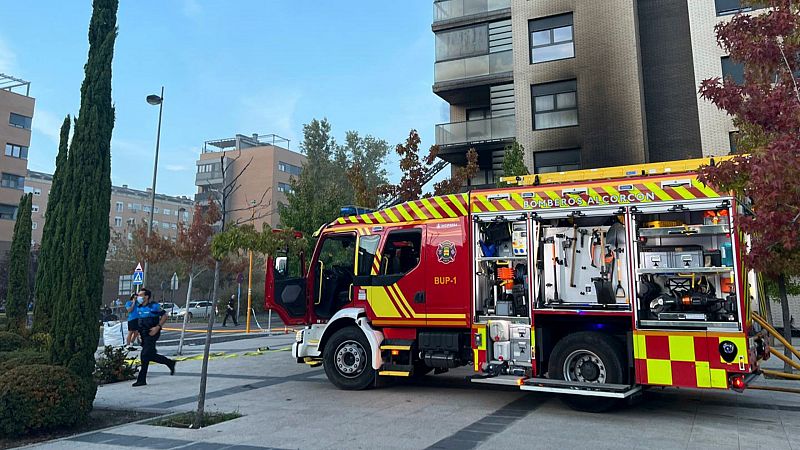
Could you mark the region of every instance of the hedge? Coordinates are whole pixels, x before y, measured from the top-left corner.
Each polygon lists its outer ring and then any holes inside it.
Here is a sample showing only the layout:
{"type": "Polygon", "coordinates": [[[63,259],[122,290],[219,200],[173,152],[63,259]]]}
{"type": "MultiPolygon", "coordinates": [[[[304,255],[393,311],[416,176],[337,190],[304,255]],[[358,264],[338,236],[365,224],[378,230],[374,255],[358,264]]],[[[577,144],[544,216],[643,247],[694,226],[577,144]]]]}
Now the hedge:
{"type": "Polygon", "coordinates": [[[0,375],[0,435],[14,436],[57,428],[74,426],[83,422],[91,409],[91,393],[94,388],[63,367],[46,365],[27,365],[14,368],[0,375]]]}
{"type": "Polygon", "coordinates": [[[0,352],[16,351],[22,347],[24,343],[24,338],[16,333],[6,332],[0,332],[0,352]]]}

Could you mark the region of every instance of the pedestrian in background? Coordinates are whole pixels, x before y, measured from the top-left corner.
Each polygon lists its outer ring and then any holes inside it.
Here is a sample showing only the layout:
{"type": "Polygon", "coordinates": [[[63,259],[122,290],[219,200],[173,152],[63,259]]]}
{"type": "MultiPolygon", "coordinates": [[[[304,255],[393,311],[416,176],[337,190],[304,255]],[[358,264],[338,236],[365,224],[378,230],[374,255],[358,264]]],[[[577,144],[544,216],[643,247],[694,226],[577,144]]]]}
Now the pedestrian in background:
{"type": "Polygon", "coordinates": [[[137,380],[133,385],[134,387],[145,386],[149,365],[151,361],[166,365],[169,369],[171,375],[174,375],[176,362],[162,355],[158,354],[156,347],[156,343],[160,336],[162,328],[168,317],[158,302],[151,302],[151,293],[149,289],[141,288],[137,297],[139,324],[139,328],[142,344],[142,350],[140,354],[141,365],[137,380]]]}
{"type": "Polygon", "coordinates": [[[226,327],[226,323],[229,317],[233,320],[234,326],[238,326],[238,323],[235,312],[235,295],[232,295],[227,304],[225,317],[223,321],[223,327],[226,327]]]}
{"type": "Polygon", "coordinates": [[[137,296],[135,293],[130,295],[130,300],[125,303],[125,307],[128,314],[127,318],[128,332],[126,341],[127,349],[132,351],[137,349],[133,344],[135,340],[140,338],[138,332],[139,326],[138,321],[137,296]]]}

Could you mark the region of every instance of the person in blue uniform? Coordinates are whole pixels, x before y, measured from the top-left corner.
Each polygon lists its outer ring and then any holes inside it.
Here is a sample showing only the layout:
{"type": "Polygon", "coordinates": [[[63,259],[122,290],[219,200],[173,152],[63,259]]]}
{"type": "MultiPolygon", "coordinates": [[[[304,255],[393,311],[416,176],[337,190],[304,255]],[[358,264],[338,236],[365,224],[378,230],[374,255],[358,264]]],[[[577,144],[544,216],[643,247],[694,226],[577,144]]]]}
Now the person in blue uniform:
{"type": "Polygon", "coordinates": [[[168,317],[158,302],[151,302],[151,292],[147,289],[143,288],[139,290],[137,298],[137,311],[142,348],[140,355],[141,367],[136,381],[133,385],[134,387],[145,386],[148,368],[151,361],[166,365],[170,370],[170,374],[174,375],[176,362],[158,353],[156,349],[156,343],[160,336],[162,328],[168,317]]]}
{"type": "Polygon", "coordinates": [[[126,345],[128,350],[133,351],[137,349],[134,345],[135,340],[139,338],[138,329],[137,294],[132,294],[129,300],[125,303],[125,307],[128,314],[127,320],[128,326],[128,332],[126,345]]]}

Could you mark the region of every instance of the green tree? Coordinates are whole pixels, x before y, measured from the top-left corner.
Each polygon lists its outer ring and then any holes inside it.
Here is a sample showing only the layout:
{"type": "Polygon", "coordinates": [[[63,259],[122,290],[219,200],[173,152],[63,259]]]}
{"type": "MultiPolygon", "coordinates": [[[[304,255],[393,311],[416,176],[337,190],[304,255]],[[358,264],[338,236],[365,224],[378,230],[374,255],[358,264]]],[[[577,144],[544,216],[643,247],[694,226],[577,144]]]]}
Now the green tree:
{"type": "Polygon", "coordinates": [[[68,114],[64,120],[60,132],[60,140],[58,152],[56,159],[56,166],[49,195],[46,214],[47,218],[43,228],[43,236],[40,249],[34,292],[35,303],[33,319],[33,332],[41,332],[50,333],[52,326],[53,300],[55,290],[60,287],[62,272],[59,265],[61,260],[54,256],[62,250],[62,245],[64,213],[62,205],[62,192],[66,177],[66,163],[68,155],[69,135],[71,119],[68,114]]]}
{"type": "MultiPolygon", "coordinates": [[[[56,260],[53,270],[60,270],[65,274],[53,296],[54,309],[52,333],[51,361],[64,366],[87,381],[91,380],[95,364],[94,354],[100,337],[96,316],[102,302],[103,270],[110,236],[108,223],[111,190],[110,169],[110,148],[114,119],[114,109],[111,98],[113,53],[117,33],[116,24],[118,0],[94,0],[88,38],[89,50],[81,92],[81,104],[67,158],[68,176],[65,182],[61,200],[64,213],[64,226],[54,238],[63,245],[63,251],[48,256],[56,260]]],[[[91,389],[88,394],[93,400],[96,389],[91,389]]]]}
{"type": "MultiPolygon", "coordinates": [[[[524,161],[524,157],[525,151],[523,146],[515,141],[505,147],[503,165],[503,176],[505,177],[529,175],[529,173],[524,161]]],[[[503,182],[498,182],[498,186],[502,187],[509,185],[503,182]]]]}
{"type": "Polygon", "coordinates": [[[347,182],[343,184],[349,192],[345,192],[343,198],[350,198],[356,205],[368,208],[376,208],[379,202],[378,187],[388,182],[387,173],[383,163],[390,150],[387,142],[369,135],[362,137],[355,131],[347,131],[344,145],[337,145],[335,158],[336,172],[344,174],[347,182]]]}
{"type": "Polygon", "coordinates": [[[32,194],[25,194],[20,199],[10,252],[10,268],[6,306],[6,310],[8,318],[8,330],[21,332],[27,327],[27,306],[30,300],[29,273],[31,248],[31,214],[32,194]]]}

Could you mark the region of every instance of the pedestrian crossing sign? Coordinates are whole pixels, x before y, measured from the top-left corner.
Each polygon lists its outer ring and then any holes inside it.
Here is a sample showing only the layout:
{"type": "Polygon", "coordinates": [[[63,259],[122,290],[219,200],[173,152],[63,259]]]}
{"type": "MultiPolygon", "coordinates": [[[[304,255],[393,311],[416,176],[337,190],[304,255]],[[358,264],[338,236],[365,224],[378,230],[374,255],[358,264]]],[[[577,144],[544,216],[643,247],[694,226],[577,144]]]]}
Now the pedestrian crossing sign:
{"type": "Polygon", "coordinates": [[[132,276],[132,284],[137,285],[142,285],[143,283],[143,271],[141,265],[142,264],[137,264],[137,266],[132,276]]]}

